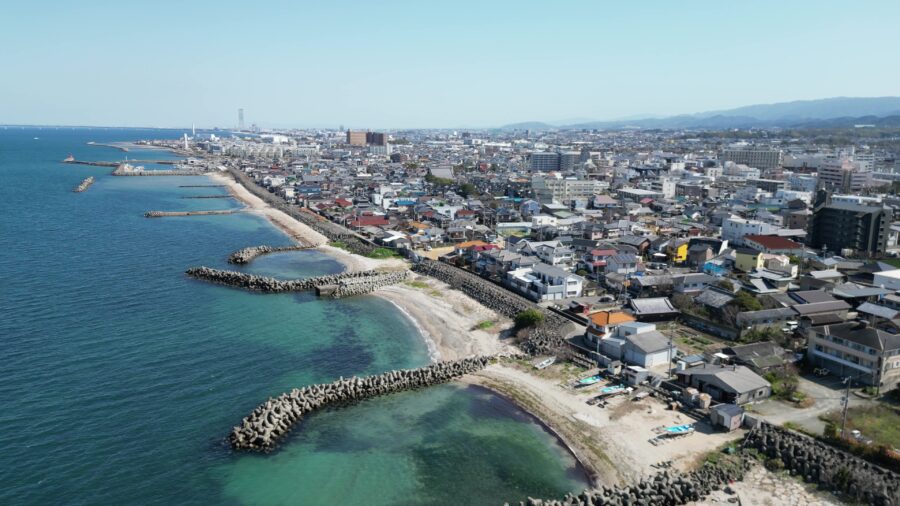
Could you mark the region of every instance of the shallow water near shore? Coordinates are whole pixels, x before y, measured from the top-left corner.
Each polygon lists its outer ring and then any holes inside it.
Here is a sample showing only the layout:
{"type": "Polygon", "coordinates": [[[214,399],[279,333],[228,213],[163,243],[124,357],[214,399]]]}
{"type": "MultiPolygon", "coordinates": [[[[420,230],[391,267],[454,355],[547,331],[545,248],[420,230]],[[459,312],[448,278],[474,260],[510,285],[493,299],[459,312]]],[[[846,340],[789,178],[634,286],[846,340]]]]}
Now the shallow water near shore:
{"type": "MultiPolygon", "coordinates": [[[[256,294],[190,280],[182,273],[190,266],[205,265],[289,278],[340,272],[340,264],[318,251],[285,252],[261,257],[248,266],[231,266],[225,261],[231,251],[256,244],[286,245],[289,239],[255,214],[147,219],[141,215],[148,210],[238,209],[242,205],[232,199],[185,199],[180,197],[224,194],[225,188],[183,188],[179,185],[212,184],[205,177],[111,177],[108,168],[59,164],[68,153],[85,160],[119,160],[127,153],[84,143],[181,136],[181,131],[0,129],[0,238],[6,250],[0,258],[0,339],[7,353],[0,365],[0,396],[5,400],[0,415],[0,504],[444,504],[455,500],[468,504],[500,504],[533,496],[558,496],[587,485],[583,472],[547,432],[507,401],[480,390],[454,384],[393,395],[309,416],[274,455],[233,454],[223,442],[230,428],[265,398],[296,386],[428,363],[428,351],[415,326],[387,301],[371,295],[337,301],[318,299],[311,294],[256,294]],[[98,180],[85,194],[71,193],[80,180],[93,174],[98,180]]],[[[139,159],[172,158],[166,151],[132,149],[126,156],[139,159]]]]}

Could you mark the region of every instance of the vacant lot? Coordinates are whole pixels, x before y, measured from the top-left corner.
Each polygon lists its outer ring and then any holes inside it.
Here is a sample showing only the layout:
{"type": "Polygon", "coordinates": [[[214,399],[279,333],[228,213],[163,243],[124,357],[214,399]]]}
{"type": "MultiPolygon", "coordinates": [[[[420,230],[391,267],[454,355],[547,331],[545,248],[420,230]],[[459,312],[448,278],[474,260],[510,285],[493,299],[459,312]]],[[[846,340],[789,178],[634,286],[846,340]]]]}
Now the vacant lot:
{"type": "MultiPolygon", "coordinates": [[[[847,431],[858,430],[862,433],[862,436],[873,440],[876,445],[884,444],[892,448],[900,448],[900,412],[896,407],[880,404],[875,405],[855,407],[848,409],[847,422],[847,431]]],[[[840,428],[840,412],[831,412],[823,418],[840,428]]]]}

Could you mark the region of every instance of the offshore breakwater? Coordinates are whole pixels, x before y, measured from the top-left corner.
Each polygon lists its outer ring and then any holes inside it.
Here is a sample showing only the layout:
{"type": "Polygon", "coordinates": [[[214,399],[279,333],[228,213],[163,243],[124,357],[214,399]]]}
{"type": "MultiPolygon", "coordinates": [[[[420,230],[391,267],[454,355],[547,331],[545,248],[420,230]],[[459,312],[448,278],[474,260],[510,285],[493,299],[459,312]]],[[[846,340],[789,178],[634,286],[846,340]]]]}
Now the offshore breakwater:
{"type": "Polygon", "coordinates": [[[144,213],[144,216],[150,218],[168,217],[179,216],[189,216],[212,215],[226,215],[238,213],[244,211],[241,209],[233,209],[231,210],[220,210],[198,211],[149,211],[144,213]]]}
{"type": "Polygon", "coordinates": [[[267,254],[279,252],[295,251],[308,249],[313,246],[300,245],[292,246],[280,246],[280,247],[265,245],[260,245],[241,249],[232,253],[228,258],[228,262],[234,264],[247,264],[257,257],[267,254]]]}
{"type": "Polygon", "coordinates": [[[83,179],[80,184],[73,189],[73,192],[79,193],[85,191],[95,182],[95,178],[93,176],[83,179]]]}
{"type": "Polygon", "coordinates": [[[368,293],[382,287],[397,284],[407,279],[409,272],[405,270],[384,272],[374,271],[344,272],[344,273],[292,280],[283,280],[233,271],[221,270],[202,266],[186,270],[187,275],[200,280],[258,292],[275,293],[318,290],[321,295],[339,298],[368,293]]]}
{"type": "Polygon", "coordinates": [[[231,445],[235,450],[268,451],[274,449],[280,439],[289,433],[295,424],[306,414],[320,409],[348,404],[382,395],[444,383],[460,376],[481,370],[491,361],[491,357],[482,356],[449,362],[443,362],[415,369],[395,370],[375,376],[343,378],[328,384],[319,384],[294,389],[259,405],[233,429],[228,438],[231,445]]]}
{"type": "Polygon", "coordinates": [[[476,275],[445,263],[423,258],[414,264],[412,270],[420,274],[435,278],[464,293],[491,310],[513,319],[521,312],[530,309],[535,309],[544,313],[544,322],[532,330],[521,346],[522,350],[531,355],[549,354],[556,353],[563,348],[566,331],[570,326],[570,322],[564,318],[541,307],[531,301],[476,275]]]}

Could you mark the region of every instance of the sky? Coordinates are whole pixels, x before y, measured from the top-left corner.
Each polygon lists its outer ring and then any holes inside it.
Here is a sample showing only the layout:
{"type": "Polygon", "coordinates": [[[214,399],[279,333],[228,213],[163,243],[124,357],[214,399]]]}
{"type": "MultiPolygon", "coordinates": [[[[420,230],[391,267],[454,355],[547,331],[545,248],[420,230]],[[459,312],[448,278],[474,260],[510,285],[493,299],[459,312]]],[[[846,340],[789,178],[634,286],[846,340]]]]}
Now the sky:
{"type": "Polygon", "coordinates": [[[0,124],[31,124],[184,127],[235,127],[238,107],[245,110],[245,122],[267,127],[423,128],[489,127],[524,121],[600,120],[700,112],[763,103],[842,96],[900,96],[900,68],[898,64],[900,1],[791,0],[739,2],[717,1],[429,1],[354,0],[326,1],[102,1],[0,0],[0,124]]]}

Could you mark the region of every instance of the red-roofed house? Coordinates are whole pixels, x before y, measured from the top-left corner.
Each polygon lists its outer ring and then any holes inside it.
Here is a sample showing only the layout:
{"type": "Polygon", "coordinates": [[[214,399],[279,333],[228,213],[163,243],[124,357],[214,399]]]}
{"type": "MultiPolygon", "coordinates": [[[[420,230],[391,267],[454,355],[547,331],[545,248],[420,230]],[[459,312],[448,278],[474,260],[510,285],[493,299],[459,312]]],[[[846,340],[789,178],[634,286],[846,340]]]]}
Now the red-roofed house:
{"type": "Polygon", "coordinates": [[[793,255],[801,254],[803,250],[803,245],[784,237],[773,235],[745,235],[743,241],[746,246],[765,253],[793,255]]]}
{"type": "Polygon", "coordinates": [[[377,227],[389,225],[389,221],[385,216],[365,215],[360,215],[352,219],[347,225],[351,228],[358,229],[369,226],[373,226],[377,227]]]}
{"type": "Polygon", "coordinates": [[[350,201],[346,199],[342,198],[338,198],[336,199],[335,200],[335,204],[340,207],[345,209],[348,208],[353,207],[353,203],[350,201]]]}

